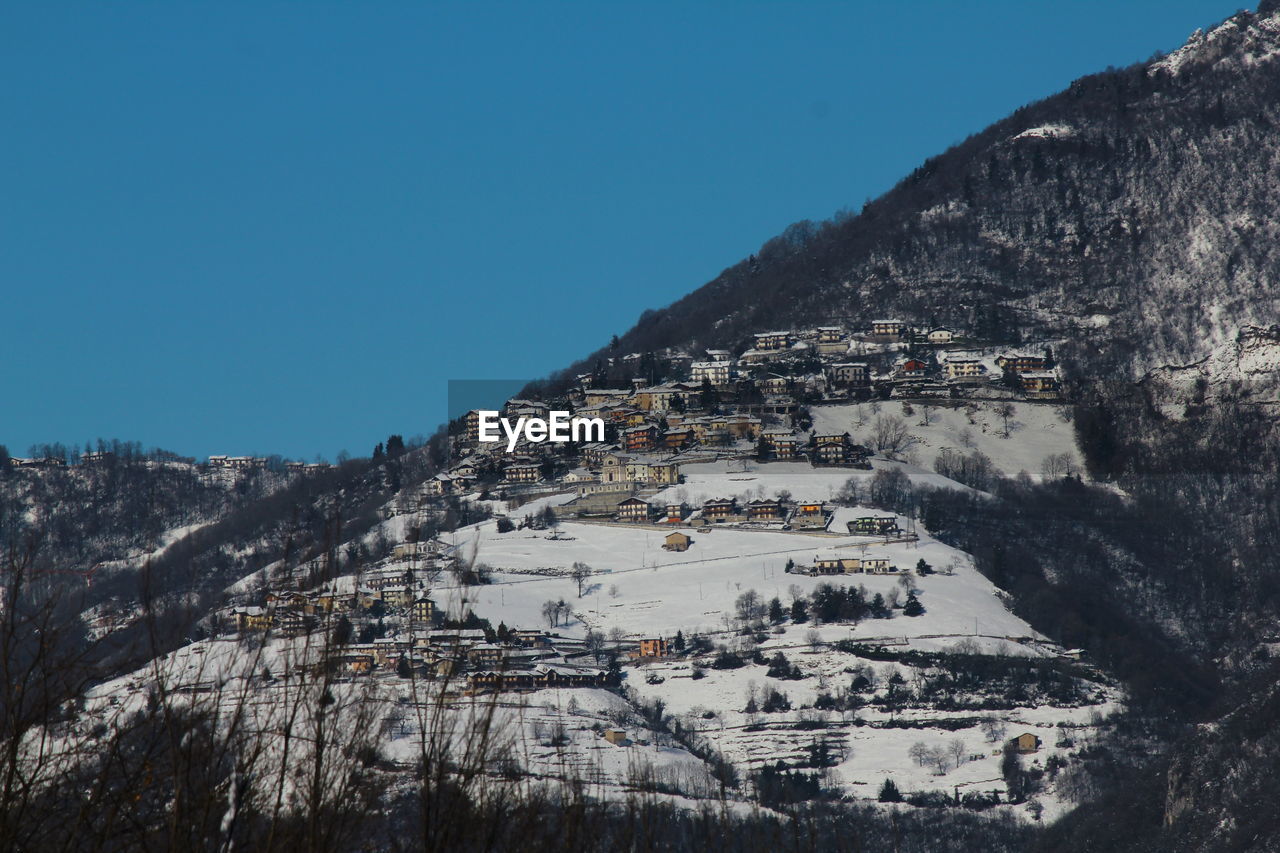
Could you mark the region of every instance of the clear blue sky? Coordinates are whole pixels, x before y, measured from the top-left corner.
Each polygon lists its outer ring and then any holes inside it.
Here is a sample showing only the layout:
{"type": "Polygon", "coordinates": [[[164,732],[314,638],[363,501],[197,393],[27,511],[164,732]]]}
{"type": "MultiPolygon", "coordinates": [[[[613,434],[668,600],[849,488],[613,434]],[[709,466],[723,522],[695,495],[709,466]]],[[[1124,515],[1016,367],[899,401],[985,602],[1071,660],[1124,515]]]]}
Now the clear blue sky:
{"type": "Polygon", "coordinates": [[[277,452],[294,457],[365,455],[389,433],[429,433],[444,414],[447,379],[539,377],[588,352],[631,325],[643,309],[669,303],[751,252],[794,220],[824,218],[882,192],[929,155],[1086,73],[1146,58],[1235,10],[1208,0],[950,3],[279,3],[255,2],[29,3],[0,9],[0,365],[0,441],[19,454],[33,443],[119,437],[188,454],[277,452]]]}

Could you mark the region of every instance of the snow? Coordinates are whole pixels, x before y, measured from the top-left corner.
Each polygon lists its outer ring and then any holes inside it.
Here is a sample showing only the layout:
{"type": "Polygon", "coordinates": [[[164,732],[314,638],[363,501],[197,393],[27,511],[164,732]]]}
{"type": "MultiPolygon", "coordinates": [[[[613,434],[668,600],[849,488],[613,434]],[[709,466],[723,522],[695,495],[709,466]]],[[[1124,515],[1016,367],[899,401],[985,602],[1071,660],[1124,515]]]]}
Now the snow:
{"type": "Polygon", "coordinates": [[[1024,139],[1043,139],[1066,138],[1075,135],[1075,129],[1068,125],[1060,124],[1047,124],[1025,130],[1010,138],[1014,141],[1024,139]]]}
{"type": "MultiPolygon", "coordinates": [[[[987,455],[1009,477],[1024,471],[1039,480],[1043,461],[1049,455],[1066,453],[1077,468],[1083,469],[1083,462],[1075,442],[1069,406],[1020,402],[1014,404],[1015,414],[1010,420],[1008,438],[1004,432],[1004,423],[991,406],[975,403],[968,406],[912,404],[914,415],[904,415],[900,403],[865,403],[836,406],[816,406],[811,409],[815,431],[823,433],[849,432],[856,442],[869,444],[874,421],[881,415],[901,417],[919,442],[912,455],[920,465],[931,466],[938,453],[946,447],[968,454],[975,449],[987,455]],[[921,425],[923,410],[927,408],[932,423],[921,425]]],[[[922,476],[913,475],[913,480],[927,481],[922,476]]]]}
{"type": "MultiPolygon", "coordinates": [[[[842,755],[828,779],[853,798],[873,799],[886,776],[905,790],[1001,790],[999,744],[985,741],[974,711],[946,712],[867,705],[852,713],[809,709],[818,694],[849,683],[851,667],[869,666],[882,686],[895,671],[910,683],[917,672],[904,663],[869,661],[832,647],[843,640],[900,650],[957,650],[1056,658],[1063,652],[1006,607],[1004,594],[975,569],[970,556],[937,540],[913,520],[899,516],[905,542],[842,533],[849,518],[887,512],[867,507],[835,507],[829,531],[642,525],[564,519],[556,538],[530,529],[499,533],[493,519],[444,536],[462,558],[491,567],[493,584],[463,587],[447,572],[433,577],[432,597],[452,615],[470,609],[495,625],[547,629],[571,639],[591,631],[633,638],[703,633],[716,644],[739,645],[735,603],[746,590],[790,605],[793,595],[809,596],[819,584],[860,586],[891,601],[911,587],[926,610],[921,616],[863,620],[856,624],[782,625],[759,646],[767,657],[781,650],[804,674],[801,680],[776,681],[756,664],[692,677],[696,659],[669,660],[624,667],[624,685],[646,701],[657,699],[744,772],[780,759],[796,763],[819,737],[842,755]],[[889,559],[902,572],[811,577],[785,571],[788,560],[805,567],[821,552],[889,559]],[[910,758],[911,744],[946,745],[958,737],[966,742],[966,761],[940,775],[910,758]],[[747,696],[767,685],[786,692],[795,711],[746,715],[747,696]],[[568,623],[549,627],[541,610],[547,600],[569,602],[568,623]],[[694,538],[686,552],[663,551],[664,536],[679,529],[694,538]],[[581,594],[568,569],[579,561],[593,568],[581,594]],[[922,577],[910,570],[923,558],[938,572],[922,577]],[[960,717],[959,732],[942,724],[960,717]]],[[[461,727],[476,714],[494,714],[497,746],[515,765],[544,784],[573,777],[587,780],[592,797],[623,797],[637,774],[658,780],[673,803],[694,807],[719,791],[706,764],[667,736],[647,728],[633,703],[609,690],[568,689],[479,697],[454,696],[438,705],[439,688],[381,673],[333,684],[337,713],[403,721],[379,738],[379,750],[395,767],[414,767],[426,727],[461,727]],[[613,728],[624,730],[631,743],[615,746],[599,734],[613,728]]],[[[282,754],[267,723],[293,698],[281,683],[297,676],[318,651],[314,637],[204,640],[163,656],[145,668],[99,687],[87,703],[86,722],[104,722],[143,707],[150,684],[213,685],[219,692],[192,694],[181,701],[250,702],[252,721],[264,735],[269,759],[282,754]]],[[[760,498],[790,492],[795,498],[829,501],[850,478],[868,480],[878,470],[899,469],[916,483],[966,488],[913,463],[876,458],[872,470],[812,467],[806,463],[713,462],[683,465],[684,483],[645,496],[655,504],[683,501],[695,506],[710,497],[760,498]]],[[[916,457],[929,459],[943,447],[962,448],[961,433],[1006,471],[1037,470],[1044,455],[1075,452],[1063,407],[1020,404],[1007,439],[993,411],[983,407],[931,407],[931,423],[919,427],[920,405],[909,421],[920,442],[916,457]]],[[[1117,689],[1101,684],[1091,706],[1021,708],[998,712],[1009,737],[1029,730],[1045,743],[1028,761],[1047,761],[1065,731],[1081,744],[1122,701],[1117,689]]],[[[823,432],[850,432],[858,441],[876,416],[871,404],[814,407],[815,428],[823,432]]],[[[412,516],[396,516],[368,534],[398,542],[412,516]]],[[[518,517],[570,498],[563,494],[543,497],[510,513],[518,517]]],[[[1039,798],[1049,819],[1069,807],[1050,790],[1039,798]]],[[[897,403],[881,405],[882,413],[899,414],[897,403]]]]}

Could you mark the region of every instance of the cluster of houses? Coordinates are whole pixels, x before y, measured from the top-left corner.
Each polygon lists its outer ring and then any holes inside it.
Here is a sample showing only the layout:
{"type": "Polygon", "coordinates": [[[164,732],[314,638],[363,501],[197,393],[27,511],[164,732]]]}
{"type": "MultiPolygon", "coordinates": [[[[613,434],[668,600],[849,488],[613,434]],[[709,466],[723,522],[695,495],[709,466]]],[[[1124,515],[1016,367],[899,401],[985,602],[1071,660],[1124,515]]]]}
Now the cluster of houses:
{"type": "Polygon", "coordinates": [[[400,630],[390,636],[356,639],[354,627],[370,621],[353,617],[353,636],[330,650],[324,664],[349,676],[385,672],[434,679],[456,679],[457,689],[472,692],[500,690],[534,690],[549,687],[603,687],[617,683],[606,669],[582,661],[586,654],[582,641],[554,636],[543,631],[514,629],[497,636],[485,629],[440,627],[441,614],[432,600],[408,584],[382,583],[342,595],[334,592],[269,592],[263,605],[235,607],[228,611],[229,625],[242,634],[271,631],[285,637],[301,636],[323,626],[333,632],[335,615],[354,614],[380,600],[387,608],[396,608],[401,617],[400,630]]]}
{"type": "MultiPolygon", "coordinates": [[[[211,471],[220,471],[243,472],[267,469],[271,460],[267,457],[216,455],[210,455],[204,467],[211,471]]],[[[291,473],[304,473],[324,470],[331,467],[328,462],[307,463],[296,461],[284,462],[284,469],[291,473]]]]}
{"type": "MultiPolygon", "coordinates": [[[[611,516],[618,522],[676,525],[692,527],[731,526],[766,526],[803,530],[820,530],[826,528],[832,515],[831,511],[823,501],[796,501],[777,499],[761,499],[742,501],[736,498],[711,498],[694,507],[682,502],[657,504],[632,495],[618,502],[611,516]]],[[[686,550],[689,543],[667,542],[668,550],[686,550]]],[[[564,505],[572,512],[572,503],[564,505]]]]}
{"type": "Polygon", "coordinates": [[[792,568],[793,572],[817,575],[860,574],[893,574],[898,572],[898,568],[887,559],[879,558],[852,557],[835,553],[816,554],[812,567],[804,567],[792,568]]]}
{"type": "Polygon", "coordinates": [[[272,631],[289,637],[311,632],[318,624],[321,618],[330,614],[341,615],[372,609],[380,602],[384,608],[397,608],[412,620],[424,624],[433,624],[437,619],[437,608],[422,583],[414,584],[403,577],[370,577],[353,591],[343,592],[327,589],[309,592],[286,591],[265,593],[265,604],[233,607],[227,613],[227,626],[239,632],[259,632],[272,631]]]}
{"type": "MultiPolygon", "coordinates": [[[[850,399],[955,398],[985,385],[998,395],[1019,392],[1028,400],[1057,400],[1058,383],[1050,353],[1004,352],[994,356],[954,349],[966,340],[947,327],[916,327],[902,320],[884,318],[853,331],[834,325],[809,330],[764,332],[753,335],[737,358],[729,349],[708,349],[698,361],[681,352],[663,351],[664,372],[687,378],[654,382],[634,376],[621,387],[601,387],[609,371],[583,374],[554,408],[571,408],[574,417],[599,419],[604,425],[604,440],[570,446],[521,438],[512,444],[480,441],[480,415],[473,410],[454,424],[450,467],[425,482],[418,500],[428,507],[445,496],[496,490],[505,497],[573,491],[576,497],[554,510],[561,517],[599,518],[631,523],[692,524],[778,524],[798,528],[822,526],[822,513],[762,500],[739,505],[727,499],[690,507],[652,501],[655,494],[681,481],[681,465],[722,459],[797,462],[818,466],[869,468],[870,449],[853,441],[848,433],[826,433],[811,429],[805,406],[817,402],[850,399]]],[[[502,410],[505,418],[546,418],[554,406],[539,400],[511,399],[502,410]]],[[[609,362],[632,363],[638,372],[644,357],[632,353],[609,362]]]]}

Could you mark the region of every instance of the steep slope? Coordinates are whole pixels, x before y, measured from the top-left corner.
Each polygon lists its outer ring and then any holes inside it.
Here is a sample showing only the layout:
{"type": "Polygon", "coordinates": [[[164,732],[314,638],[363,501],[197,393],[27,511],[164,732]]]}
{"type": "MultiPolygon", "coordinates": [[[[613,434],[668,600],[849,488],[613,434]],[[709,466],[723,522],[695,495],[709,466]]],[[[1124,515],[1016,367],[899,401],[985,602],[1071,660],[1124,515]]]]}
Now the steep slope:
{"type": "Polygon", "coordinates": [[[669,307],[648,313],[613,347],[582,361],[577,370],[608,354],[694,345],[736,345],[748,331],[841,320],[866,323],[873,314],[894,313],[1009,340],[1048,333],[1073,339],[1069,354],[1088,375],[1138,377],[1155,365],[1196,361],[1234,340],[1241,326],[1270,326],[1280,308],[1280,295],[1271,284],[1280,266],[1279,184],[1267,179],[1280,163],[1280,19],[1269,6],[1257,14],[1241,12],[1167,57],[1082,78],[1061,93],[1025,107],[929,161],[855,217],[821,223],[799,222],[712,281],[669,307]]]}

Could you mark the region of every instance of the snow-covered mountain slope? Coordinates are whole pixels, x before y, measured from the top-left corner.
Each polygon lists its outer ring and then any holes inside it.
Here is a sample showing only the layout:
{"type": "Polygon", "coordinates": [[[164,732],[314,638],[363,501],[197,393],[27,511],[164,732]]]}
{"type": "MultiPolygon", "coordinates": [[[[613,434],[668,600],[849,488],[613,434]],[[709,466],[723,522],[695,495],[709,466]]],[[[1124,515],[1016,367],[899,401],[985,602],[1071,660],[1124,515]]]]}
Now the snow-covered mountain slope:
{"type": "Polygon", "coordinates": [[[1076,471],[1084,468],[1076,445],[1069,407],[1042,403],[1015,403],[1006,428],[1005,421],[991,405],[925,405],[917,402],[907,407],[912,413],[905,415],[902,404],[894,403],[865,403],[843,406],[813,406],[814,432],[831,433],[849,432],[856,442],[869,443],[875,420],[882,415],[902,418],[915,442],[907,453],[925,467],[931,467],[939,452],[947,449],[966,454],[978,451],[988,456],[999,470],[1011,477],[1024,471],[1034,478],[1040,478],[1046,458],[1065,454],[1067,460],[1076,471]]]}
{"type": "MultiPolygon", "coordinates": [[[[1134,381],[1156,366],[1197,362],[1248,327],[1269,327],[1280,313],[1280,294],[1274,286],[1280,266],[1280,186],[1265,177],[1280,165],[1280,11],[1268,4],[1256,14],[1242,11],[1167,57],[1080,78],[1064,91],[1024,107],[927,162],[886,195],[867,204],[858,215],[820,223],[801,221],[676,304],[651,312],[617,343],[621,352],[743,346],[752,332],[894,316],[926,327],[941,324],[991,340],[1065,339],[1060,359],[1088,382],[1134,381]]],[[[599,350],[566,372],[569,377],[612,353],[599,350]]]]}

